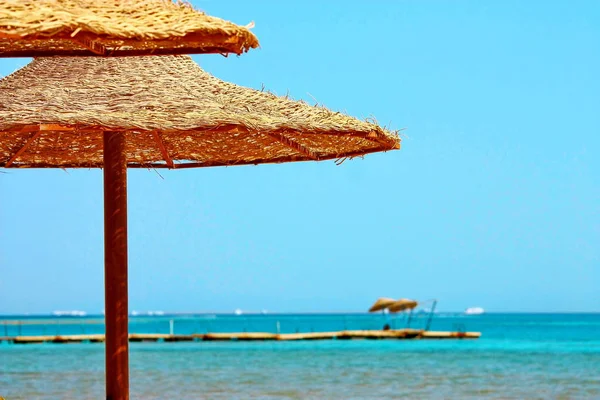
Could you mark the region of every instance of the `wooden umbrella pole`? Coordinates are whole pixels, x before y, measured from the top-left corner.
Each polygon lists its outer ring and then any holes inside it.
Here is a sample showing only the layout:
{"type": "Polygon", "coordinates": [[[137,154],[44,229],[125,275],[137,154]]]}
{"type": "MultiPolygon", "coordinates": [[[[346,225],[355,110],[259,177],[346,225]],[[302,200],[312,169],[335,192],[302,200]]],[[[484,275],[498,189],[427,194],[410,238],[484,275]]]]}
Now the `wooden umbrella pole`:
{"type": "Polygon", "coordinates": [[[106,337],[105,343],[106,353],[106,400],[129,400],[128,324],[128,286],[127,267],[128,263],[127,240],[127,163],[125,151],[125,132],[104,132],[104,208],[105,230],[105,315],[106,337]]]}

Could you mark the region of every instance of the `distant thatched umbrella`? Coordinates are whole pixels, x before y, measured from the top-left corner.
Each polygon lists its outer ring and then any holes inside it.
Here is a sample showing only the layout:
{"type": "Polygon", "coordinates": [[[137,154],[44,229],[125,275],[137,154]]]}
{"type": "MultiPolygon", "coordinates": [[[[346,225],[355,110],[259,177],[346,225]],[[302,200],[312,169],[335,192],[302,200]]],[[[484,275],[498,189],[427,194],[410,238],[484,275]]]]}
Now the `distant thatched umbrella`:
{"type": "Polygon", "coordinates": [[[104,168],[105,270],[107,397],[115,399],[128,399],[127,192],[127,168],[184,168],[352,158],[374,152],[399,149],[399,136],[370,122],[364,122],[345,115],[259,91],[244,88],[218,80],[200,69],[188,56],[161,56],[157,57],[60,57],[40,58],[0,81],[0,168],[104,168]]]}
{"type": "MultiPolygon", "coordinates": [[[[386,310],[389,305],[394,303],[397,300],[390,298],[383,297],[378,299],[377,300],[374,304],[373,304],[369,310],[369,312],[374,312],[381,311],[383,316],[384,315],[386,310]]],[[[386,323],[383,328],[385,330],[390,329],[390,324],[386,323]]],[[[386,317],[384,317],[385,321],[386,317]]]]}
{"type": "Polygon", "coordinates": [[[3,0],[0,4],[0,57],[25,57],[65,55],[72,56],[92,55],[113,56],[203,53],[240,54],[258,46],[258,40],[248,29],[224,20],[206,15],[184,2],[168,0],[3,0]]]}
{"type": "Polygon", "coordinates": [[[393,303],[388,306],[388,308],[390,312],[395,313],[411,309],[411,310],[415,308],[418,304],[418,302],[414,300],[406,299],[399,299],[393,303]]]}
{"type": "Polygon", "coordinates": [[[374,312],[381,311],[385,310],[388,306],[396,302],[396,300],[391,298],[382,297],[382,298],[377,299],[377,301],[373,304],[369,310],[369,312],[374,312]]]}
{"type": "Polygon", "coordinates": [[[388,307],[388,310],[392,313],[398,313],[406,310],[410,310],[410,312],[406,326],[408,329],[412,316],[413,309],[417,307],[418,302],[414,300],[403,298],[405,299],[400,299],[395,302],[388,307]]]}

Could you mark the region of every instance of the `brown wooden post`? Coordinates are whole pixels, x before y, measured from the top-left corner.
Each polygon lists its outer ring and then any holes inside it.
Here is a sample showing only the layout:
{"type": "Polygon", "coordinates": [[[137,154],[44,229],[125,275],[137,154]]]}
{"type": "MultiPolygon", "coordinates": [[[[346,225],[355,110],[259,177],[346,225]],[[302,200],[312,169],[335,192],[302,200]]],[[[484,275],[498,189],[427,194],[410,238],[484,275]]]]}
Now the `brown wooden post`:
{"type": "Polygon", "coordinates": [[[104,210],[105,232],[105,315],[106,337],[105,343],[106,389],[106,400],[129,400],[128,329],[128,282],[127,267],[128,263],[127,238],[127,164],[125,150],[125,132],[104,132],[104,210]]]}

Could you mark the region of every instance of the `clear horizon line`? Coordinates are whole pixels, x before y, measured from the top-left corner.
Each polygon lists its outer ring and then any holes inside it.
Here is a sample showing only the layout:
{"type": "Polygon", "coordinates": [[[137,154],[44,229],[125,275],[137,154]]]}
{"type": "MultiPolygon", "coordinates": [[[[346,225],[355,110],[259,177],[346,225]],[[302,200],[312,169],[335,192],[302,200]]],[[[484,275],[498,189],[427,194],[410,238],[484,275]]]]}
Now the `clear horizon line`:
{"type": "MultiPolygon", "coordinates": [[[[236,314],[235,311],[159,311],[136,311],[136,316],[151,316],[184,315],[309,315],[354,314],[371,314],[375,315],[382,314],[378,312],[372,313],[366,311],[294,311],[290,312],[284,311],[244,311],[240,314],[236,314]]],[[[482,314],[472,314],[474,315],[497,314],[600,314],[600,311],[535,311],[486,311],[482,314]]],[[[29,313],[0,313],[0,317],[5,316],[9,317],[20,316],[43,316],[66,317],[74,317],[105,316],[102,312],[93,313],[82,311],[86,315],[71,315],[67,313],[70,311],[60,311],[66,313],[62,315],[55,315],[54,312],[47,312],[39,313],[35,312],[29,313]]],[[[441,310],[436,310],[436,313],[447,313],[468,315],[463,311],[441,310]]],[[[421,313],[429,313],[429,311],[422,310],[421,313]]],[[[130,311],[128,316],[132,316],[132,311],[130,311]]]]}

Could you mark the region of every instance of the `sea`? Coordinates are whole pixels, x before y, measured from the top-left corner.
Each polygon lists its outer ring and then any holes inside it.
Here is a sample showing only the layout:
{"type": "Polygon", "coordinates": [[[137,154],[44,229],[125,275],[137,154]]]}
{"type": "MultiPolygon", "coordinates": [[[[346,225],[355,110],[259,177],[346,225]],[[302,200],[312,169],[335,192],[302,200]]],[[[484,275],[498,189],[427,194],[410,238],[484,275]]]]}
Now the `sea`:
{"type": "MultiPolygon", "coordinates": [[[[409,322],[407,314],[396,317],[380,314],[208,314],[135,316],[130,318],[130,332],[190,334],[188,333],[257,331],[286,333],[354,329],[381,329],[386,322],[397,328],[409,327],[436,330],[478,331],[483,334],[478,340],[347,340],[284,342],[220,342],[130,343],[130,382],[132,399],[600,399],[600,314],[498,314],[466,315],[459,313],[436,313],[430,322],[427,314],[416,314],[409,322]]],[[[0,346],[0,396],[7,400],[28,399],[104,399],[104,345],[99,343],[61,344],[13,344],[4,341],[0,346]]],[[[102,316],[55,317],[31,316],[0,317],[0,336],[102,333],[104,329],[102,316]]]]}

